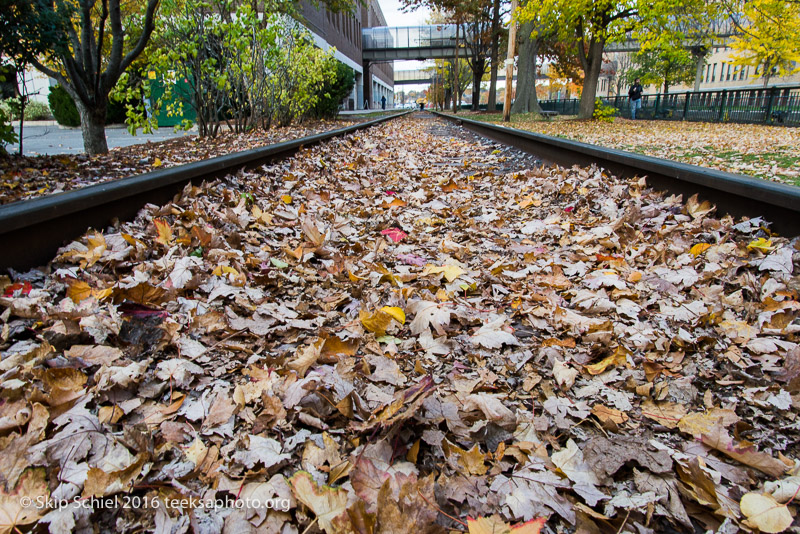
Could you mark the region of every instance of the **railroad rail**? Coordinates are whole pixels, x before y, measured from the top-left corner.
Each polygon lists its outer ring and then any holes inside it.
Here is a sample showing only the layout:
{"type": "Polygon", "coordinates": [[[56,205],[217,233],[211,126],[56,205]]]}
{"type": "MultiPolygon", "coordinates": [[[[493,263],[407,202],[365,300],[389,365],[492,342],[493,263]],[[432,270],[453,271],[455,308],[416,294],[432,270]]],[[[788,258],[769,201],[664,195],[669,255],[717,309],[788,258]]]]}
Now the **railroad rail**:
{"type": "MultiPolygon", "coordinates": [[[[90,227],[101,228],[116,220],[131,220],[146,203],[162,204],[170,200],[189,182],[208,180],[234,173],[242,169],[252,169],[295,153],[300,148],[361,130],[410,113],[406,112],[383,117],[348,127],[306,137],[95,185],[72,191],[0,206],[0,271],[27,269],[47,264],[61,246],[83,234],[90,227]]],[[[460,125],[477,134],[534,155],[544,162],[566,166],[595,164],[620,177],[629,178],[646,176],[650,187],[676,194],[695,194],[716,204],[719,212],[739,216],[763,216],[773,223],[772,230],[788,236],[800,235],[800,188],[715,170],[538,134],[451,115],[434,112],[437,116],[460,125]]]]}
{"type": "Polygon", "coordinates": [[[595,164],[622,178],[647,177],[648,186],[674,194],[682,194],[686,197],[697,193],[699,197],[716,204],[718,213],[753,217],[762,216],[773,223],[770,229],[787,236],[800,236],[800,187],[768,181],[716,170],[549,136],[433,111],[435,115],[457,124],[477,134],[534,155],[547,163],[553,163],[566,167],[595,164]]]}
{"type": "Polygon", "coordinates": [[[243,169],[249,170],[293,154],[303,147],[310,146],[332,138],[349,134],[410,113],[410,111],[386,116],[343,128],[305,137],[112,181],[88,186],[80,189],[0,206],[0,271],[23,270],[47,264],[53,258],[60,247],[81,235],[90,227],[101,228],[108,225],[115,219],[122,221],[132,219],[145,204],[151,203],[160,205],[170,200],[190,181],[200,182],[231,174],[243,169]]]}

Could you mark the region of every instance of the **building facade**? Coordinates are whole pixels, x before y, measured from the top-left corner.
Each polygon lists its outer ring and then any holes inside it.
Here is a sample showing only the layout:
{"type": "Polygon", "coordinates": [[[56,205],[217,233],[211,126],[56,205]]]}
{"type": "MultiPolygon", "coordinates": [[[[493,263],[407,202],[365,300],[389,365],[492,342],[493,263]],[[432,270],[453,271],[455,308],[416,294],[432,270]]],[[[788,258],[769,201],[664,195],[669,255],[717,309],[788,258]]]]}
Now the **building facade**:
{"type": "Polygon", "coordinates": [[[335,58],[354,69],[356,76],[356,84],[351,94],[344,102],[345,109],[362,109],[366,107],[375,108],[381,106],[381,97],[386,97],[387,105],[391,105],[394,100],[394,75],[392,62],[369,65],[368,81],[370,90],[369,103],[365,102],[365,77],[362,50],[361,29],[379,26],[386,26],[386,21],[377,0],[370,0],[351,13],[332,13],[323,6],[316,7],[308,0],[303,0],[300,5],[301,22],[311,32],[317,46],[325,50],[335,46],[335,58]]]}

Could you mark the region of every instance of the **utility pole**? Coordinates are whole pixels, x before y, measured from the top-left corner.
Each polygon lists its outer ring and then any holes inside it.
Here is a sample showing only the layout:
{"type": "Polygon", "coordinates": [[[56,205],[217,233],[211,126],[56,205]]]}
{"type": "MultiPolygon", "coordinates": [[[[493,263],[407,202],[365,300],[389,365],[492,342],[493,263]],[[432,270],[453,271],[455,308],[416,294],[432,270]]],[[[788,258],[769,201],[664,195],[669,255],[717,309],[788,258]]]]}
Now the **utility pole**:
{"type": "Polygon", "coordinates": [[[506,67],[505,94],[503,112],[503,122],[510,122],[513,85],[514,57],[515,53],[516,29],[515,12],[517,8],[517,0],[512,0],[508,50],[507,58],[505,63],[506,67]]]}

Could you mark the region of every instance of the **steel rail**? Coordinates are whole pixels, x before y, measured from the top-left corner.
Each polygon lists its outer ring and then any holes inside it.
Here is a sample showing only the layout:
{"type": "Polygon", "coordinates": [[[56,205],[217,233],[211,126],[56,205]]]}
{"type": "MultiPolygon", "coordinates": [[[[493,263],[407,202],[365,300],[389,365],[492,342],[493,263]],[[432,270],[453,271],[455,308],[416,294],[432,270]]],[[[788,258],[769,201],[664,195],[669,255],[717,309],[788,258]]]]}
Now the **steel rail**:
{"type": "Polygon", "coordinates": [[[627,178],[646,177],[649,187],[675,194],[683,194],[685,198],[694,194],[717,205],[718,213],[736,216],[763,217],[772,223],[771,230],[787,236],[800,236],[800,187],[793,186],[682,163],[539,134],[434,111],[435,115],[460,125],[477,134],[536,156],[544,162],[557,164],[564,167],[597,165],[620,177],[627,178]]]}
{"type": "Polygon", "coordinates": [[[270,162],[290,156],[301,148],[355,132],[410,113],[410,111],[386,116],[336,130],[217,157],[98,184],[66,192],[0,206],[0,271],[27,269],[45,265],[53,258],[60,247],[81,235],[89,228],[103,228],[116,219],[122,221],[132,219],[146,203],[161,205],[169,201],[189,182],[197,183],[234,173],[242,169],[253,169],[270,162]]]}

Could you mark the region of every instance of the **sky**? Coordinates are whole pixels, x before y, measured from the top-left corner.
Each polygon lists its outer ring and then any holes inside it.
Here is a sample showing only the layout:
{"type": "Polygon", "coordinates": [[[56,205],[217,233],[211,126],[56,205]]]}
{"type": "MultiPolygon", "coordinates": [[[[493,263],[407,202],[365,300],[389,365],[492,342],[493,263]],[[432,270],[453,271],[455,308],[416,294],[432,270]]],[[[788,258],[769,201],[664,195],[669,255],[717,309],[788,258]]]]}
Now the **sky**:
{"type": "MultiPolygon", "coordinates": [[[[424,7],[410,12],[403,12],[403,4],[401,0],[378,0],[380,6],[386,20],[388,26],[412,26],[425,25],[430,13],[429,9],[424,7]]],[[[394,61],[394,70],[409,70],[423,68],[426,64],[425,62],[415,61],[394,61]]],[[[426,88],[427,85],[420,85],[398,86],[395,91],[404,90],[420,90],[426,88]]]]}
{"type": "Polygon", "coordinates": [[[402,9],[403,7],[401,0],[379,0],[379,4],[387,22],[387,26],[409,26],[424,25],[429,15],[430,10],[424,7],[412,12],[404,13],[402,9]]]}

